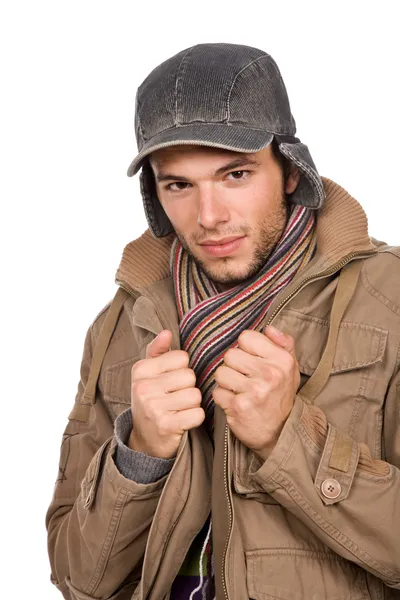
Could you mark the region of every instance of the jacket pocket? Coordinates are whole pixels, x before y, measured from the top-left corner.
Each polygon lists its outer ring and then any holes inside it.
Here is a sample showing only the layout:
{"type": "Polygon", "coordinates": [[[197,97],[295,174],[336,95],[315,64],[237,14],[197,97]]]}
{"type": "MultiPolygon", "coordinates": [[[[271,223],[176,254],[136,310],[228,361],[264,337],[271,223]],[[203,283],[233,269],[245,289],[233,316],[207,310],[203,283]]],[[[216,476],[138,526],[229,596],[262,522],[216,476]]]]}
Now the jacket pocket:
{"type": "MultiPolygon", "coordinates": [[[[329,422],[352,437],[367,444],[376,457],[380,457],[381,447],[382,410],[385,396],[392,372],[385,361],[388,331],[366,323],[343,321],[340,325],[334,358],[329,378],[325,385],[315,398],[309,398],[315,405],[322,409],[329,422]]],[[[301,374],[301,385],[298,392],[301,396],[302,387],[317,369],[326,346],[329,332],[329,320],[309,315],[305,315],[292,310],[285,310],[273,322],[278,328],[294,337],[296,354],[301,374]]]]}
{"type": "Polygon", "coordinates": [[[138,349],[133,356],[117,362],[108,365],[105,369],[100,380],[100,387],[110,415],[115,418],[129,406],[131,402],[131,373],[133,365],[138,361],[144,357],[147,345],[154,337],[154,333],[148,332],[142,339],[138,349]]]}
{"type": "MultiPolygon", "coordinates": [[[[137,590],[140,590],[140,584],[135,589],[135,583],[129,582],[112,595],[107,597],[110,600],[132,600],[139,597],[139,595],[136,595],[137,590]]],[[[72,600],[96,600],[95,596],[89,595],[73,586],[69,578],[67,576],[66,581],[68,585],[69,594],[68,598],[72,600]]]]}
{"type": "Polygon", "coordinates": [[[130,404],[131,371],[133,364],[139,359],[135,357],[123,361],[108,367],[105,374],[104,391],[104,399],[109,403],[126,404],[130,404]]]}
{"type": "Polygon", "coordinates": [[[246,552],[247,572],[247,583],[249,597],[255,600],[371,600],[366,581],[365,572],[354,564],[331,552],[316,552],[315,550],[286,549],[269,549],[246,552]]]}
{"type": "MultiPolygon", "coordinates": [[[[336,350],[333,362],[331,375],[364,368],[373,365],[382,361],[387,343],[388,331],[363,323],[342,321],[339,328],[336,350]]],[[[328,337],[330,324],[328,320],[290,310],[284,310],[274,321],[274,326],[293,336],[295,340],[295,349],[300,371],[307,376],[312,375],[320,362],[328,337]]]]}

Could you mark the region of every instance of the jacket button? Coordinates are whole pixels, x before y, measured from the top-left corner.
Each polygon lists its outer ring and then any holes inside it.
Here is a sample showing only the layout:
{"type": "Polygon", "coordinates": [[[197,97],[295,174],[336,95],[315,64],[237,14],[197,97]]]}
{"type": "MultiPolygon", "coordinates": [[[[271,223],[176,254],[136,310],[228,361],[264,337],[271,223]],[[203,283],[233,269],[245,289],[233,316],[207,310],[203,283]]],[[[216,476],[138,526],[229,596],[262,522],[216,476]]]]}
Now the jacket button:
{"type": "Polygon", "coordinates": [[[323,495],[327,498],[331,499],[335,499],[339,497],[341,493],[341,486],[339,482],[335,479],[325,479],[321,485],[321,491],[323,495]]]}

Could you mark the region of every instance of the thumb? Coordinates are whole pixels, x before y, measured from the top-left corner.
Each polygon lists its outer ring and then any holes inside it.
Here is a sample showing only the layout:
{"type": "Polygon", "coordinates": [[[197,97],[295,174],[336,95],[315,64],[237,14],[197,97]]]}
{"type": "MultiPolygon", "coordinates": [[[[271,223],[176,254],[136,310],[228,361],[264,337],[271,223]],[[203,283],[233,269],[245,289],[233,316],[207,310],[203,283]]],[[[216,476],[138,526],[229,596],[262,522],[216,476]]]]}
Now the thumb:
{"type": "Polygon", "coordinates": [[[172,343],[172,332],[168,330],[162,330],[157,336],[157,337],[148,344],[146,350],[146,358],[156,358],[169,351],[172,343]]]}
{"type": "Polygon", "coordinates": [[[269,325],[264,330],[264,334],[274,343],[287,351],[295,357],[295,343],[293,337],[282,332],[273,326],[269,325]]]}

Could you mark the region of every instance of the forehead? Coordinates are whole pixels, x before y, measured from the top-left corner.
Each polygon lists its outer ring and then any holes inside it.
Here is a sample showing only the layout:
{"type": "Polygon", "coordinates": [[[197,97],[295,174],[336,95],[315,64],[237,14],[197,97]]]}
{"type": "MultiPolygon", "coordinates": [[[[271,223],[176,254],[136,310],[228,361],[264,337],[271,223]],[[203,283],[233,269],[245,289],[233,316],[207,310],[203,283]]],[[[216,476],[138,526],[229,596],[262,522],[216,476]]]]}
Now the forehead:
{"type": "Polygon", "coordinates": [[[152,153],[149,157],[150,163],[153,168],[158,171],[174,163],[180,163],[193,160],[200,158],[207,158],[217,161],[230,161],[241,158],[252,160],[260,160],[263,154],[271,153],[269,147],[255,153],[244,153],[218,148],[206,146],[192,145],[178,145],[160,149],[152,153]]]}

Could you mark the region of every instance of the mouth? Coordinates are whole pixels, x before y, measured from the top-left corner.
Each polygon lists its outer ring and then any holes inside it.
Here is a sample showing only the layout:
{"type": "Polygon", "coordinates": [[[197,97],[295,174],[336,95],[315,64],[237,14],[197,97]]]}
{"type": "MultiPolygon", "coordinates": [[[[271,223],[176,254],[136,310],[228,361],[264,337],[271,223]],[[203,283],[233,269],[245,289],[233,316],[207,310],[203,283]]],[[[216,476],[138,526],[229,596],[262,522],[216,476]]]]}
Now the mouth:
{"type": "Polygon", "coordinates": [[[242,244],[246,236],[232,236],[216,240],[207,240],[201,243],[200,245],[205,253],[209,255],[218,257],[227,256],[234,253],[242,244]]]}

